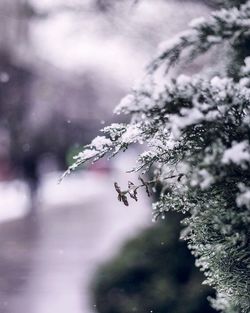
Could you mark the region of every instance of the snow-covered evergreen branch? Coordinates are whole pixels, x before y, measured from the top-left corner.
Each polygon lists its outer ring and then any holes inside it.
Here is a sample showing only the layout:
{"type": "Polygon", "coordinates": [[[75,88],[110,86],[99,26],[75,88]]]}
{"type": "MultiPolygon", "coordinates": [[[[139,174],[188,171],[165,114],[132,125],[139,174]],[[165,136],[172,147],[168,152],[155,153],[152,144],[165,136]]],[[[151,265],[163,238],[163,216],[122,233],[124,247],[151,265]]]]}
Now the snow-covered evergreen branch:
{"type": "MultiPolygon", "coordinates": [[[[250,313],[250,90],[249,86],[250,70],[249,56],[238,61],[242,64],[237,77],[209,77],[198,75],[188,77],[183,75],[171,80],[166,78],[163,83],[155,80],[153,74],[161,65],[167,69],[187,55],[195,57],[208,50],[214,45],[230,40],[231,48],[244,49],[247,41],[250,47],[250,0],[243,5],[220,10],[207,19],[200,19],[192,22],[190,31],[185,32],[171,42],[164,45],[161,52],[149,66],[146,79],[125,98],[116,108],[116,113],[130,114],[132,118],[130,124],[114,124],[101,130],[105,134],[98,137],[80,153],[76,157],[76,162],[69,168],[68,172],[87,161],[95,161],[104,156],[112,156],[135,143],[145,143],[146,150],[138,156],[138,162],[133,170],[147,172],[153,166],[152,181],[160,182],[162,189],[159,199],[153,206],[153,218],[164,217],[167,210],[175,210],[185,213],[183,237],[196,258],[196,264],[205,272],[206,282],[217,290],[217,300],[211,300],[214,307],[226,313],[250,313]]],[[[122,191],[117,183],[115,187],[120,201],[127,205],[127,195],[137,201],[137,189],[144,186],[148,190],[150,184],[142,180],[143,184],[136,186],[131,181],[127,190],[122,191]]]]}
{"type": "Polygon", "coordinates": [[[244,37],[249,37],[250,33],[250,1],[242,5],[238,8],[235,7],[227,9],[222,9],[219,11],[213,13],[211,17],[207,19],[203,18],[197,18],[190,23],[191,28],[183,33],[176,36],[176,37],[161,44],[160,50],[158,54],[148,67],[148,71],[151,73],[155,72],[162,65],[165,67],[166,71],[183,57],[189,57],[193,58],[207,51],[213,46],[223,42],[226,40],[230,40],[232,45],[236,43],[244,37]]]}

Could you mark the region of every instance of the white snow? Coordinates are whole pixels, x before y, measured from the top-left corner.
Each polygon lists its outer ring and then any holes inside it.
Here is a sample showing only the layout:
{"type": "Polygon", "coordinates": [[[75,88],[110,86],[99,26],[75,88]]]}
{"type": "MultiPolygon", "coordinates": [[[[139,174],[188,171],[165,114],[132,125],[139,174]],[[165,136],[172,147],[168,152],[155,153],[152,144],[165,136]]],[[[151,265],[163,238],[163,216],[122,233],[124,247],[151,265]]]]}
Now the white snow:
{"type": "Polygon", "coordinates": [[[189,24],[190,27],[195,28],[205,23],[206,23],[206,18],[202,16],[197,18],[196,18],[192,20],[191,21],[189,24]]]}
{"type": "Polygon", "coordinates": [[[246,57],[244,61],[245,65],[242,67],[242,73],[244,74],[248,74],[250,71],[250,57],[246,57]]]}
{"type": "Polygon", "coordinates": [[[207,41],[211,43],[218,43],[222,42],[222,38],[218,36],[211,36],[213,35],[207,37],[207,41]]]}
{"type": "Polygon", "coordinates": [[[199,171],[199,176],[201,177],[201,181],[199,185],[200,185],[201,189],[204,190],[208,188],[214,181],[214,179],[212,175],[205,169],[203,169],[199,171]]]}
{"type": "Polygon", "coordinates": [[[138,140],[139,135],[140,137],[141,131],[137,125],[136,125],[131,124],[127,126],[126,132],[122,135],[121,140],[121,142],[126,143],[132,143],[138,140]]]}
{"type": "Polygon", "coordinates": [[[159,55],[167,51],[173,50],[172,49],[177,46],[182,42],[180,34],[179,34],[175,36],[174,35],[171,39],[167,39],[167,40],[160,43],[158,47],[158,51],[159,55]]]}
{"type": "Polygon", "coordinates": [[[10,220],[19,218],[27,214],[30,202],[29,197],[29,191],[27,185],[23,182],[19,180],[13,180],[15,181],[4,182],[0,182],[0,222],[2,222],[10,220]]]}
{"type": "Polygon", "coordinates": [[[206,120],[208,121],[212,121],[217,119],[215,118],[217,118],[222,114],[217,110],[213,110],[209,111],[206,115],[206,120]]]}
{"type": "Polygon", "coordinates": [[[250,80],[248,77],[244,77],[240,79],[239,84],[244,87],[245,87],[249,86],[250,80]]]}
{"type": "Polygon", "coordinates": [[[228,84],[229,81],[231,81],[227,78],[221,78],[217,76],[216,76],[212,78],[210,83],[213,88],[221,90],[225,89],[228,84]]]}
{"type": "Polygon", "coordinates": [[[158,47],[158,54],[160,55],[164,53],[166,53],[174,49],[180,45],[183,41],[183,38],[191,38],[196,35],[196,31],[192,29],[190,29],[181,32],[174,36],[171,36],[171,38],[161,42],[158,47]]]}
{"type": "Polygon", "coordinates": [[[186,127],[197,123],[201,121],[204,117],[204,115],[196,108],[189,108],[191,109],[186,108],[182,108],[181,111],[182,116],[175,114],[170,115],[169,119],[171,123],[171,129],[174,136],[178,138],[180,135],[182,129],[186,127]]]}
{"type": "Polygon", "coordinates": [[[214,178],[206,169],[202,169],[195,173],[194,172],[191,182],[191,186],[200,186],[201,189],[204,190],[208,188],[209,188],[210,185],[214,183],[214,178]]]}
{"type": "Polygon", "coordinates": [[[246,187],[245,185],[241,183],[238,186],[241,192],[237,197],[236,200],[237,205],[240,207],[244,205],[248,208],[250,209],[250,188],[246,187]]]}
{"type": "MultiPolygon", "coordinates": [[[[41,184],[38,191],[37,204],[42,205],[43,209],[52,208],[61,206],[64,207],[68,205],[75,205],[83,203],[96,196],[101,194],[104,192],[107,178],[99,173],[83,172],[78,171],[78,172],[71,175],[66,178],[58,185],[58,181],[62,174],[59,172],[50,173],[43,176],[41,180],[41,184]]],[[[6,182],[0,182],[0,222],[21,218],[27,214],[31,205],[29,188],[25,182],[18,180],[6,182]]]]}
{"type": "Polygon", "coordinates": [[[135,99],[133,95],[129,94],[130,95],[125,96],[116,107],[114,110],[114,113],[119,114],[120,114],[120,112],[124,109],[128,107],[132,104],[133,104],[133,103],[135,99]]]}
{"type": "Polygon", "coordinates": [[[191,83],[191,77],[183,74],[182,74],[178,76],[176,81],[178,85],[178,87],[183,87],[191,83]]]}
{"type": "Polygon", "coordinates": [[[109,146],[112,143],[110,139],[109,139],[104,136],[98,136],[94,139],[93,139],[90,145],[90,146],[95,148],[97,150],[102,150],[105,146],[109,146]]]}
{"type": "Polygon", "coordinates": [[[226,150],[223,155],[222,159],[222,163],[228,164],[228,163],[232,162],[238,165],[239,165],[243,166],[245,162],[249,162],[250,160],[250,149],[248,141],[244,140],[244,141],[238,143],[234,141],[232,147],[226,150]]]}
{"type": "MultiPolygon", "coordinates": [[[[101,151],[106,147],[104,146],[109,146],[112,144],[111,140],[107,138],[104,136],[98,136],[91,142],[90,147],[90,149],[86,149],[82,151],[75,156],[74,155],[73,159],[78,160],[86,160],[92,158],[93,158],[98,155],[99,151],[101,151]]],[[[77,166],[75,162],[72,166],[71,164],[71,169],[75,169],[77,166]]]]}
{"type": "Polygon", "coordinates": [[[105,189],[106,183],[106,176],[101,174],[84,171],[78,171],[68,176],[58,185],[58,179],[61,177],[62,173],[56,172],[45,175],[42,179],[38,195],[38,200],[44,209],[50,208],[65,207],[67,206],[81,204],[96,196],[100,196],[105,189]]]}
{"type": "MultiPolygon", "coordinates": [[[[83,160],[95,157],[98,153],[96,150],[89,149],[85,149],[85,150],[81,152],[77,155],[72,158],[76,160],[79,159],[83,160]]],[[[74,163],[72,166],[73,166],[73,168],[74,170],[77,166],[74,167],[74,163]]]]}

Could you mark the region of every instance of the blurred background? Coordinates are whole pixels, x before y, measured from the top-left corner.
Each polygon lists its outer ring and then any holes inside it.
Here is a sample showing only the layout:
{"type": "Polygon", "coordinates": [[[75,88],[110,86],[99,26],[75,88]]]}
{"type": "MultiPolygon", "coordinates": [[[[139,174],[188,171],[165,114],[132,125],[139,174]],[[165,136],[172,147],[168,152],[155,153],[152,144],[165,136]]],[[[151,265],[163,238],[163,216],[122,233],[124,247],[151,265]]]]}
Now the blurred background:
{"type": "MultiPolygon", "coordinates": [[[[70,313],[81,313],[101,312],[105,313],[146,312],[200,313],[212,312],[205,298],[212,292],[200,285],[202,278],[184,244],[178,241],[179,216],[169,215],[166,222],[152,225],[150,201],[142,192],[138,203],[125,207],[117,201],[113,185],[114,180],[125,186],[129,178],[134,181],[137,177],[125,175],[125,170],[130,169],[136,154],[136,150],[121,156],[115,160],[99,162],[95,165],[89,165],[67,178],[58,186],[58,180],[63,172],[72,161],[72,157],[97,134],[99,129],[115,121],[126,121],[123,117],[113,116],[112,112],[115,106],[143,74],[144,67],[155,53],[158,44],[185,29],[192,18],[208,15],[215,1],[127,0],[0,0],[0,243],[0,313],[70,313]]],[[[202,66],[198,62],[185,70],[191,72],[202,66]]]]}

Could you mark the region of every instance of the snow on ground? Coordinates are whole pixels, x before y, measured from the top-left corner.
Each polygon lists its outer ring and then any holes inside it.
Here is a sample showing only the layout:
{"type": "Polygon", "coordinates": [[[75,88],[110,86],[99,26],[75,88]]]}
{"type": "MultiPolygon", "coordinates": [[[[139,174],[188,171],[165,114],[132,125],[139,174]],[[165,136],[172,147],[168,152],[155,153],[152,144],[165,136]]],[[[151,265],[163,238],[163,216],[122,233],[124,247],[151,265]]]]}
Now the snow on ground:
{"type": "MultiPolygon", "coordinates": [[[[108,176],[102,173],[87,171],[79,171],[65,178],[60,184],[58,182],[63,172],[54,172],[44,175],[41,180],[37,195],[37,205],[43,209],[41,210],[48,210],[73,205],[79,205],[88,201],[89,200],[101,195],[106,191],[107,186],[108,176]]],[[[4,222],[9,220],[21,218],[27,214],[31,205],[29,189],[26,183],[20,180],[13,180],[15,181],[0,182],[0,222],[4,222]]]]}
{"type": "Polygon", "coordinates": [[[63,173],[61,172],[53,172],[43,176],[41,182],[38,194],[38,200],[41,206],[46,209],[50,208],[51,209],[55,207],[73,205],[77,205],[85,202],[89,199],[93,198],[98,195],[103,194],[105,187],[107,183],[107,179],[106,175],[97,172],[85,171],[78,171],[68,176],[60,183],[58,183],[59,179],[63,173]]]}
{"type": "Polygon", "coordinates": [[[27,214],[30,202],[29,197],[29,191],[27,185],[23,182],[19,180],[13,180],[15,181],[0,182],[0,222],[4,222],[10,220],[19,218],[27,214]]]}
{"type": "MultiPolygon", "coordinates": [[[[123,188],[126,188],[127,181],[132,179],[131,177],[135,178],[135,175],[126,174],[126,171],[131,169],[135,163],[136,158],[136,154],[132,152],[125,155],[121,154],[117,159],[112,161],[110,165],[110,171],[95,170],[91,171],[84,170],[82,171],[78,170],[69,175],[59,184],[59,180],[63,173],[57,171],[48,173],[42,176],[40,180],[40,184],[38,189],[36,203],[38,206],[38,210],[46,211],[71,206],[81,205],[88,202],[97,197],[105,196],[107,191],[113,193],[113,198],[116,199],[116,195],[113,185],[114,181],[121,180],[124,184],[123,188]]],[[[0,182],[0,222],[4,222],[9,220],[16,219],[23,217],[28,213],[31,204],[30,201],[30,195],[28,186],[24,181],[18,180],[12,180],[14,181],[0,182]]]]}

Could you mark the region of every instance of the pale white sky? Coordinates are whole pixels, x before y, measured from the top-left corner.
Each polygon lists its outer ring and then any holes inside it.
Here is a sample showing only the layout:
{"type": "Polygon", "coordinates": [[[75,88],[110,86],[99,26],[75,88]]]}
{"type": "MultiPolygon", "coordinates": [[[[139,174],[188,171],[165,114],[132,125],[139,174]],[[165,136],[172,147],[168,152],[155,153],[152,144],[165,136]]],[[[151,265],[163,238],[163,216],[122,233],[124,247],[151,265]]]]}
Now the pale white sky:
{"type": "Polygon", "coordinates": [[[32,29],[32,34],[33,42],[37,55],[42,58],[61,68],[72,71],[97,70],[108,74],[125,86],[130,85],[142,75],[144,67],[156,51],[157,44],[181,30],[185,28],[189,21],[193,18],[204,14],[204,6],[197,4],[181,3],[181,9],[177,1],[170,1],[167,3],[160,0],[142,0],[138,6],[131,8],[131,4],[122,6],[111,19],[104,15],[91,12],[88,8],[92,0],[73,0],[69,1],[61,0],[31,0],[40,9],[50,9],[61,4],[73,5],[75,3],[79,3],[86,6],[86,11],[79,14],[74,14],[66,11],[53,15],[47,19],[34,22],[32,29]]]}

